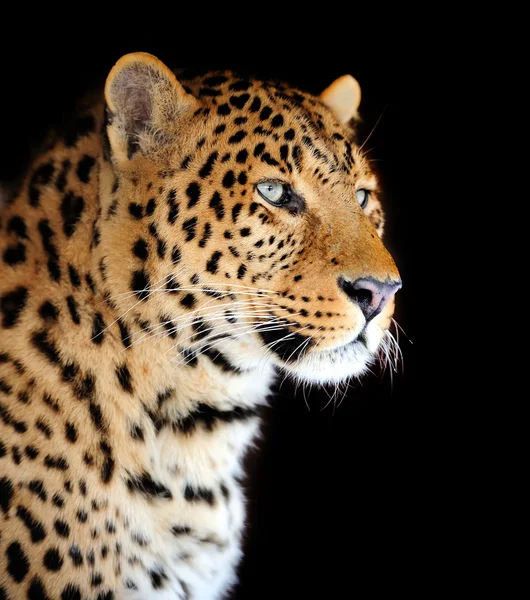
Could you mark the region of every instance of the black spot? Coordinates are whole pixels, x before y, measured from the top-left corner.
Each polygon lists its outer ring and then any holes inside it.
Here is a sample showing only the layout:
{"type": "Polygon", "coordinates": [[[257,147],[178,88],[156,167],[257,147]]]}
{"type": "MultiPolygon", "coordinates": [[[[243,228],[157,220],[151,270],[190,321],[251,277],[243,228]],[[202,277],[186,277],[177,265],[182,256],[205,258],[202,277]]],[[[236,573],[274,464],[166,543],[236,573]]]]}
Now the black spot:
{"type": "Polygon", "coordinates": [[[182,306],[189,309],[193,308],[196,304],[196,299],[194,295],[192,294],[188,294],[182,298],[180,302],[182,306]]]}
{"type": "Polygon", "coordinates": [[[131,284],[131,288],[134,293],[142,300],[148,299],[149,294],[149,289],[150,285],[148,276],[146,272],[142,270],[134,272],[132,277],[131,284]]]}
{"type": "Polygon", "coordinates": [[[41,541],[46,537],[46,533],[43,524],[35,519],[32,514],[29,510],[22,506],[18,506],[17,509],[16,515],[24,524],[30,532],[33,543],[37,543],[41,541]]]}
{"type": "Polygon", "coordinates": [[[154,481],[150,475],[146,472],[138,475],[132,475],[126,480],[126,484],[130,492],[136,492],[140,493],[148,498],[155,499],[153,498],[171,499],[172,497],[171,491],[165,486],[162,483],[154,481]]]}
{"type": "Polygon", "coordinates": [[[206,270],[212,274],[216,274],[218,270],[218,266],[219,260],[222,256],[222,252],[218,251],[217,251],[213,253],[211,257],[208,261],[206,265],[206,270]]]}
{"type": "Polygon", "coordinates": [[[154,198],[153,198],[149,200],[146,207],[146,215],[151,216],[152,216],[155,210],[156,206],[156,202],[154,198]]]}
{"type": "Polygon", "coordinates": [[[263,108],[260,114],[260,120],[263,121],[269,119],[272,113],[272,109],[269,107],[267,106],[263,108]]]}
{"type": "Polygon", "coordinates": [[[240,142],[247,136],[247,132],[243,130],[240,130],[233,135],[228,139],[228,143],[231,144],[236,144],[240,142]]]}
{"type": "Polygon", "coordinates": [[[126,392],[132,394],[133,390],[131,380],[131,374],[126,364],[123,364],[116,368],[116,375],[119,383],[122,389],[126,392]]]}
{"type": "Polygon", "coordinates": [[[189,219],[184,222],[182,228],[186,233],[186,242],[193,240],[196,234],[197,216],[189,219]]]}
{"type": "Polygon", "coordinates": [[[68,584],[63,590],[61,594],[61,600],[81,600],[81,594],[80,590],[78,586],[73,584],[68,584]]]}
{"type": "Polygon", "coordinates": [[[60,570],[63,564],[63,560],[57,548],[50,548],[45,553],[43,561],[43,565],[50,571],[56,572],[60,570]]]}
{"type": "Polygon", "coordinates": [[[65,472],[69,467],[67,460],[61,456],[57,456],[47,455],[44,460],[44,464],[47,468],[60,470],[65,472]]]}
{"type": "Polygon", "coordinates": [[[247,271],[247,269],[246,265],[243,264],[242,263],[238,269],[237,276],[238,279],[243,279],[247,271]]]}
{"type": "Polygon", "coordinates": [[[39,314],[43,319],[48,320],[56,321],[58,317],[59,313],[58,309],[49,301],[44,301],[41,305],[39,309],[39,314]]]}
{"type": "Polygon", "coordinates": [[[246,184],[248,179],[246,174],[245,172],[241,172],[238,177],[238,182],[239,184],[244,185],[246,184]]]}
{"type": "Polygon", "coordinates": [[[48,162],[38,167],[34,172],[29,183],[28,193],[29,191],[29,199],[31,206],[36,207],[40,204],[40,190],[37,186],[45,185],[49,184],[54,173],[55,169],[52,162],[48,162]]]}
{"type": "Polygon", "coordinates": [[[200,198],[200,191],[201,189],[199,183],[195,182],[191,182],[188,186],[186,190],[186,194],[188,197],[188,206],[187,204],[188,209],[194,207],[198,202],[200,198]]]}
{"type": "Polygon", "coordinates": [[[265,143],[262,142],[262,143],[257,144],[254,149],[254,153],[253,153],[255,157],[258,157],[262,155],[265,149],[265,143]]]}
{"type": "Polygon", "coordinates": [[[181,252],[178,246],[175,245],[172,251],[172,256],[171,256],[173,265],[174,264],[178,264],[180,262],[181,258],[181,252]]]}
{"type": "Polygon", "coordinates": [[[235,181],[235,177],[234,172],[230,170],[225,175],[222,182],[223,186],[228,189],[232,187],[234,185],[235,181]]]}
{"type": "Polygon", "coordinates": [[[204,248],[206,245],[212,234],[212,229],[210,223],[207,222],[206,224],[205,222],[203,234],[201,239],[199,242],[199,247],[204,248]]]}
{"type": "Polygon", "coordinates": [[[262,161],[272,166],[279,166],[279,164],[277,160],[271,157],[272,156],[268,153],[264,153],[261,158],[262,161]]]}
{"type": "Polygon", "coordinates": [[[213,491],[206,488],[198,487],[192,487],[191,485],[187,485],[184,492],[184,498],[189,502],[205,502],[211,506],[213,506],[215,502],[215,499],[213,491]]]}
{"type": "Polygon", "coordinates": [[[254,97],[254,98],[249,108],[250,112],[252,112],[254,113],[259,111],[261,107],[261,101],[259,97],[254,97]]]}
{"type": "Polygon", "coordinates": [[[90,289],[93,294],[96,294],[96,287],[92,278],[90,274],[87,274],[85,277],[86,282],[90,289]]]}
{"type": "Polygon", "coordinates": [[[13,388],[2,379],[0,379],[0,391],[3,392],[7,395],[11,393],[12,389],[13,388]]]}
{"type": "Polygon", "coordinates": [[[96,430],[100,431],[100,430],[104,431],[107,429],[106,425],[105,420],[102,413],[101,406],[97,403],[93,401],[90,401],[89,406],[89,413],[96,430]]]}
{"type": "Polygon", "coordinates": [[[224,124],[220,124],[222,125],[217,126],[214,131],[214,134],[218,135],[222,133],[226,130],[226,125],[224,124]]]}
{"type": "Polygon", "coordinates": [[[114,592],[109,590],[109,591],[104,592],[100,592],[97,597],[96,600],[114,600],[114,592]]]}
{"type": "Polygon", "coordinates": [[[54,522],[54,527],[56,531],[60,536],[64,538],[68,538],[70,534],[70,528],[68,524],[64,521],[60,519],[56,519],[54,522]]]}
{"type": "Polygon", "coordinates": [[[227,500],[228,502],[230,495],[229,490],[224,483],[221,483],[220,488],[222,494],[226,501],[227,500]]]}
{"type": "Polygon", "coordinates": [[[239,109],[243,109],[245,105],[248,101],[250,99],[250,95],[247,93],[244,94],[231,96],[230,99],[230,104],[239,109]]]}
{"type": "Polygon", "coordinates": [[[12,455],[14,463],[18,465],[22,462],[22,457],[19,446],[14,445],[12,448],[12,455]]]}
{"type": "Polygon", "coordinates": [[[243,206],[241,203],[238,203],[233,206],[232,211],[232,220],[234,224],[237,222],[240,213],[243,206]]]}
{"type": "Polygon", "coordinates": [[[231,110],[228,104],[226,103],[223,104],[218,106],[217,113],[222,116],[228,116],[231,112],[231,110]]]}
{"type": "Polygon", "coordinates": [[[140,238],[136,242],[133,247],[133,252],[135,256],[142,260],[147,260],[148,256],[148,244],[144,239],[140,238]]]}
{"type": "Polygon", "coordinates": [[[53,432],[49,425],[42,420],[42,418],[37,420],[35,424],[37,429],[38,429],[49,439],[51,439],[53,432]]]}
{"type": "Polygon", "coordinates": [[[101,573],[95,573],[93,572],[91,576],[91,586],[94,587],[99,587],[103,582],[103,577],[101,573]]]}
{"type": "Polygon", "coordinates": [[[131,216],[138,220],[142,218],[143,216],[143,208],[140,204],[132,202],[131,202],[128,207],[129,212],[131,216]]]}
{"type": "Polygon", "coordinates": [[[186,526],[178,525],[174,525],[171,529],[171,531],[175,536],[188,535],[192,532],[191,531],[190,527],[186,526]]]}
{"type": "Polygon", "coordinates": [[[271,126],[275,128],[278,128],[282,126],[284,122],[282,115],[278,114],[273,118],[271,122],[271,126]]]}
{"type": "Polygon", "coordinates": [[[33,480],[28,483],[28,489],[34,494],[38,497],[45,503],[47,499],[47,495],[45,490],[43,480],[33,480]]]}
{"type": "Polygon", "coordinates": [[[213,195],[209,203],[209,207],[214,209],[216,217],[219,221],[223,219],[225,212],[223,202],[221,196],[217,190],[213,195]]]}
{"type": "Polygon", "coordinates": [[[75,567],[78,567],[83,564],[83,559],[82,555],[81,550],[78,545],[72,545],[70,548],[68,553],[75,567]]]}
{"type": "Polygon", "coordinates": [[[20,243],[10,246],[8,246],[3,255],[3,259],[6,264],[10,266],[14,266],[18,264],[24,263],[26,260],[26,248],[24,244],[20,242],[20,243]]]}
{"type": "Polygon", "coordinates": [[[93,320],[91,336],[91,341],[97,345],[101,345],[104,340],[105,323],[103,319],[103,315],[99,312],[96,312],[93,317],[93,320]]]}
{"type": "Polygon", "coordinates": [[[7,425],[12,426],[14,430],[18,433],[25,433],[27,430],[27,426],[25,422],[16,420],[11,414],[4,404],[0,404],[0,417],[3,422],[7,425]]]}
{"type": "Polygon", "coordinates": [[[288,129],[284,134],[284,136],[285,140],[289,141],[293,140],[295,136],[295,132],[294,129],[288,129]]]}
{"type": "Polygon", "coordinates": [[[48,339],[46,330],[32,333],[31,339],[33,346],[38,350],[51,362],[55,364],[60,364],[60,358],[59,353],[54,343],[48,339]]]}
{"type": "Polygon", "coordinates": [[[188,348],[181,349],[181,353],[184,359],[184,364],[187,366],[195,367],[198,363],[198,359],[196,354],[193,350],[188,348]]]}
{"type": "Polygon", "coordinates": [[[7,571],[18,584],[23,581],[29,570],[29,560],[18,542],[13,542],[6,548],[7,567],[7,571]]]}
{"type": "Polygon", "coordinates": [[[251,235],[251,229],[247,227],[246,228],[242,228],[240,231],[240,235],[243,237],[247,237],[251,235]]]}
{"type": "Polygon", "coordinates": [[[75,425],[69,422],[68,421],[65,425],[65,435],[68,440],[72,443],[76,442],[78,438],[78,434],[75,425]]]}
{"type": "Polygon", "coordinates": [[[291,362],[297,360],[301,353],[307,349],[307,337],[298,333],[290,331],[287,327],[281,327],[279,323],[275,328],[275,331],[260,331],[259,334],[266,345],[279,357],[285,361],[291,362]]]}
{"type": "Polygon", "coordinates": [[[73,266],[69,264],[68,267],[69,276],[71,283],[75,288],[80,287],[81,283],[81,281],[79,275],[77,271],[73,266]]]}
{"type": "MultiPolygon", "coordinates": [[[[211,432],[218,425],[222,423],[232,423],[238,421],[244,421],[257,416],[256,410],[251,408],[236,407],[231,410],[226,411],[222,411],[204,403],[200,403],[193,412],[189,413],[185,418],[176,423],[178,429],[182,432],[188,434],[193,432],[197,427],[201,426],[211,432]]],[[[239,369],[229,363],[226,357],[215,351],[211,351],[207,357],[225,372],[239,373],[239,369]]]]}
{"type": "Polygon", "coordinates": [[[5,514],[7,514],[10,508],[13,495],[13,486],[12,482],[8,478],[4,476],[0,481],[0,507],[5,514]]]}
{"type": "Polygon", "coordinates": [[[29,445],[25,447],[25,452],[26,454],[30,460],[34,460],[38,457],[39,453],[38,449],[33,446],[29,445]]]}
{"type": "Polygon", "coordinates": [[[131,335],[129,330],[126,324],[120,319],[118,319],[118,325],[120,332],[121,339],[125,349],[128,349],[130,345],[131,339],[131,335]]]}
{"type": "Polygon", "coordinates": [[[57,251],[55,246],[51,240],[55,235],[49,224],[48,220],[44,219],[38,222],[38,229],[41,236],[44,249],[48,256],[48,262],[47,264],[50,275],[54,281],[59,281],[61,277],[61,273],[57,251]]]}
{"type": "Polygon", "coordinates": [[[135,424],[131,428],[131,437],[135,440],[144,441],[144,434],[143,430],[140,426],[135,424]]]}
{"type": "Polygon", "coordinates": [[[39,577],[35,576],[31,581],[27,594],[27,600],[50,600],[50,598],[47,594],[44,585],[39,577]]]}
{"type": "Polygon", "coordinates": [[[300,146],[295,146],[292,150],[292,154],[294,162],[296,167],[299,172],[302,170],[302,166],[301,162],[302,158],[302,151],[300,146]]]}
{"type": "Polygon", "coordinates": [[[153,589],[161,589],[164,587],[165,583],[168,579],[166,575],[163,570],[157,571],[149,570],[149,576],[150,576],[153,589]]]}
{"type": "Polygon", "coordinates": [[[79,522],[84,523],[86,523],[88,519],[88,514],[86,511],[82,510],[78,510],[76,514],[76,516],[79,522]]]}
{"type": "Polygon", "coordinates": [[[180,210],[178,202],[176,200],[176,190],[171,190],[168,194],[167,201],[169,205],[168,221],[171,225],[175,223],[179,215],[180,210]]]}
{"type": "Polygon", "coordinates": [[[76,197],[71,193],[67,193],[63,198],[60,206],[60,210],[63,221],[63,231],[67,237],[71,237],[75,232],[77,224],[80,220],[85,204],[83,197],[76,197]]]}
{"type": "Polygon", "coordinates": [[[90,172],[92,168],[95,164],[95,159],[88,155],[84,155],[84,157],[79,161],[77,169],[77,175],[83,183],[89,183],[90,176],[90,172]]]}
{"type": "Polygon", "coordinates": [[[3,313],[2,324],[3,328],[10,328],[15,326],[22,312],[26,307],[28,296],[28,289],[24,287],[20,286],[5,294],[0,299],[0,309],[3,313]]]}
{"type": "Polygon", "coordinates": [[[66,299],[68,308],[70,313],[70,315],[74,324],[79,325],[80,323],[80,317],[77,309],[77,305],[75,300],[73,296],[69,295],[66,299]]]}
{"type": "Polygon", "coordinates": [[[203,179],[211,175],[214,165],[218,157],[218,152],[214,150],[209,156],[205,163],[201,168],[199,172],[199,176],[203,179]]]}
{"type": "Polygon", "coordinates": [[[7,226],[7,231],[14,233],[19,237],[24,239],[28,238],[27,234],[27,230],[25,222],[23,218],[19,216],[14,216],[9,219],[7,226]]]}

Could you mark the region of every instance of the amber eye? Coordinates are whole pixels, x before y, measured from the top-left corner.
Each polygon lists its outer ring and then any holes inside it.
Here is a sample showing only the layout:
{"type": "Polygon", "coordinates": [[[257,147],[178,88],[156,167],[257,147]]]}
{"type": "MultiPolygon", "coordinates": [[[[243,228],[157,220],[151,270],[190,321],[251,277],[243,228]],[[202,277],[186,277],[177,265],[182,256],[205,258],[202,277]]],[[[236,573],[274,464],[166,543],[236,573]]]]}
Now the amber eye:
{"type": "Polygon", "coordinates": [[[259,194],[267,201],[274,205],[282,205],[288,198],[288,186],[281,183],[268,181],[257,184],[256,188],[259,194]]]}
{"type": "Polygon", "coordinates": [[[370,193],[369,191],[365,189],[361,189],[356,192],[356,198],[360,205],[363,209],[365,208],[367,204],[369,199],[370,193]]]}

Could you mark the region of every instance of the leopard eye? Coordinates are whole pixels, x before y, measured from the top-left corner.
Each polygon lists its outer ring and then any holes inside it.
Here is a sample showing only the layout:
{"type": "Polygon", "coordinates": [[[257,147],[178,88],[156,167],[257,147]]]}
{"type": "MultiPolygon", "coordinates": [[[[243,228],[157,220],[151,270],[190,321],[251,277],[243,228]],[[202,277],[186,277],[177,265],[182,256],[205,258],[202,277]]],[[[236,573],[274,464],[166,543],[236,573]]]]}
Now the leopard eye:
{"type": "Polygon", "coordinates": [[[356,198],[360,205],[363,209],[365,208],[367,204],[369,199],[370,193],[369,191],[365,189],[361,189],[356,192],[356,198]]]}
{"type": "Polygon", "coordinates": [[[258,192],[264,199],[272,204],[277,205],[281,204],[283,199],[284,201],[287,196],[287,187],[283,184],[276,182],[267,182],[269,181],[257,184],[256,188],[258,192]]]}

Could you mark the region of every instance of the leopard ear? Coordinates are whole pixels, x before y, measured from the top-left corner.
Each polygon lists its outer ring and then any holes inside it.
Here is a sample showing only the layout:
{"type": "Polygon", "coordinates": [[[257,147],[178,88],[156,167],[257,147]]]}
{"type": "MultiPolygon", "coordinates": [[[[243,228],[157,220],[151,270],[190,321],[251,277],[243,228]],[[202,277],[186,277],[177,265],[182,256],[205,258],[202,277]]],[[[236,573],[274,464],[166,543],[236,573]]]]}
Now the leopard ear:
{"type": "Polygon", "coordinates": [[[172,72],[158,58],[146,53],[131,53],[120,58],[108,75],[105,87],[105,98],[107,106],[107,129],[112,155],[119,161],[131,159],[138,151],[147,156],[175,140],[180,122],[199,107],[199,101],[185,91],[172,72]]]}
{"type": "Polygon", "coordinates": [[[348,123],[351,119],[358,118],[357,110],[361,100],[361,89],[359,84],[355,78],[350,75],[344,75],[336,80],[321,93],[320,99],[324,104],[330,108],[340,122],[344,124],[348,123]]]}

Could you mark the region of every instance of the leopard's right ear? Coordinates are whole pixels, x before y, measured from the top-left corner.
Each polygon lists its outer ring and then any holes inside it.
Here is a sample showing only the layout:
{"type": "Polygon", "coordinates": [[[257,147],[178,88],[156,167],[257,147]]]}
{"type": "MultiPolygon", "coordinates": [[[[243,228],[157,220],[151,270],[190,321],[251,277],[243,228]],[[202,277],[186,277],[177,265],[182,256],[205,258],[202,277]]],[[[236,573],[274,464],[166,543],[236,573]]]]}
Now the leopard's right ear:
{"type": "Polygon", "coordinates": [[[120,58],[108,75],[105,87],[105,98],[107,106],[107,129],[112,157],[119,162],[130,160],[138,152],[148,155],[175,141],[180,122],[200,107],[200,102],[194,97],[186,92],[171,70],[154,56],[146,53],[131,53],[120,58]]]}

